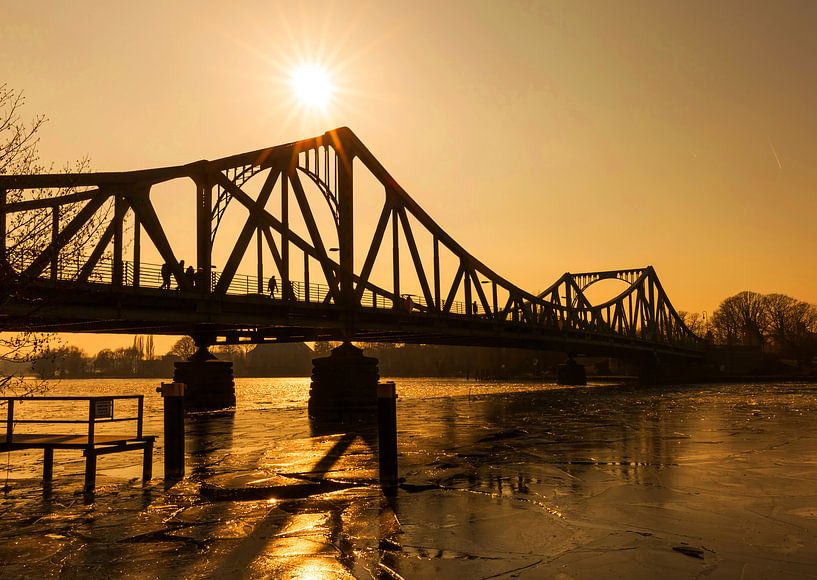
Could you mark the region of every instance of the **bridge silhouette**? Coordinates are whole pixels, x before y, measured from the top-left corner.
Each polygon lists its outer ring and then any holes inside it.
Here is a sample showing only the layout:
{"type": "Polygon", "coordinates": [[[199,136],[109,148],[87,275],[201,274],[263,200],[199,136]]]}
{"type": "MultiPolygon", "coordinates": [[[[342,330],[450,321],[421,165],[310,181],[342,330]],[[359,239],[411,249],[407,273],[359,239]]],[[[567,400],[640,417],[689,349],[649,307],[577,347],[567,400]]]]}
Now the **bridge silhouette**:
{"type": "Polygon", "coordinates": [[[125,172],[0,176],[0,279],[4,297],[0,303],[0,326],[3,330],[191,335],[201,344],[232,344],[286,341],[341,340],[516,347],[590,354],[636,356],[646,353],[695,359],[703,355],[704,343],[685,326],[669,299],[652,267],[564,275],[542,292],[529,292],[508,281],[467,251],[420,207],[348,128],[338,128],[317,137],[211,161],[200,161],[180,166],[125,172]],[[596,305],[588,297],[588,287],[611,279],[623,285],[619,294],[596,305]],[[191,202],[160,218],[159,205],[186,195],[191,202]],[[195,223],[188,239],[171,241],[183,218],[195,223]],[[185,272],[179,260],[195,248],[194,272],[185,272]],[[162,264],[173,281],[163,288],[162,264]],[[275,292],[269,296],[268,280],[275,275],[275,292]],[[218,252],[224,267],[213,265],[218,252]]]}

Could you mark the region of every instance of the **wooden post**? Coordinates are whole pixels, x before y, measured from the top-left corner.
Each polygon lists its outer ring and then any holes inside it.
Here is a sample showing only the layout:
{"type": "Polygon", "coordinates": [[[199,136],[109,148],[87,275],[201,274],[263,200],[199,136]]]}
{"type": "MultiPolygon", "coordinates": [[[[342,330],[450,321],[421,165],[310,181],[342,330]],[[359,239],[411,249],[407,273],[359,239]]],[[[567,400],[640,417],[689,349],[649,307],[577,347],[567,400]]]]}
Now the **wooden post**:
{"type": "Polygon", "coordinates": [[[87,446],[85,450],[86,461],[85,466],[85,472],[84,491],[88,493],[93,491],[95,487],[95,481],[97,458],[94,447],[96,411],[95,397],[89,398],[88,429],[88,437],[87,446]]]}
{"type": "Polygon", "coordinates": [[[6,437],[6,443],[11,445],[13,438],[13,427],[14,423],[13,419],[14,409],[14,399],[9,399],[7,402],[8,405],[7,410],[7,423],[6,428],[7,432],[6,437]]]}
{"type": "Polygon", "coordinates": [[[95,400],[94,396],[89,398],[88,431],[88,445],[93,445],[94,443],[95,430],[96,410],[95,400]]]}
{"type": "Polygon", "coordinates": [[[143,428],[144,406],[144,396],[140,395],[138,398],[137,417],[137,439],[141,439],[143,435],[143,428]]]}
{"type": "Polygon", "coordinates": [[[384,494],[391,496],[396,495],[398,480],[397,445],[396,392],[394,381],[377,384],[378,449],[379,471],[379,478],[384,494]]]}
{"type": "Polygon", "coordinates": [[[95,486],[95,478],[96,472],[97,456],[93,447],[94,446],[90,446],[85,450],[86,458],[84,486],[84,490],[86,493],[94,491],[95,486]]]}
{"type": "Polygon", "coordinates": [[[151,437],[145,444],[143,455],[143,483],[149,482],[152,478],[152,471],[153,459],[152,454],[154,441],[151,437]]]}
{"type": "Polygon", "coordinates": [[[54,447],[44,447],[43,466],[43,482],[51,482],[53,478],[53,465],[54,447]]]}
{"type": "Polygon", "coordinates": [[[164,432],[165,436],[164,467],[166,480],[175,480],[183,478],[185,470],[184,463],[184,395],[185,385],[181,383],[162,383],[160,390],[164,403],[164,432]]]}

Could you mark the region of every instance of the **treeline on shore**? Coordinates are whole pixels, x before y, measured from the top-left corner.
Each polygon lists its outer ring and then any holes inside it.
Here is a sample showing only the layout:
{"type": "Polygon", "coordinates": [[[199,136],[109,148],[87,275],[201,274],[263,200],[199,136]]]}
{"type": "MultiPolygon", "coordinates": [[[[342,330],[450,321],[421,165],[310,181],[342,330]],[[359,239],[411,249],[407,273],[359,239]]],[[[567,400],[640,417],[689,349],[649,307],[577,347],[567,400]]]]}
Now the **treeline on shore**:
{"type": "Polygon", "coordinates": [[[678,313],[691,331],[717,345],[755,347],[763,358],[771,361],[788,362],[800,369],[815,366],[817,354],[817,306],[780,293],[762,294],[750,291],[744,291],[724,299],[709,319],[705,313],[688,313],[682,311],[678,313]]]}
{"type": "MultiPolygon", "coordinates": [[[[566,360],[565,353],[534,351],[521,349],[382,343],[357,343],[367,355],[378,359],[381,376],[426,376],[504,379],[519,377],[552,377],[554,367],[566,360]]],[[[45,351],[42,356],[30,364],[30,370],[41,378],[145,377],[167,378],[173,375],[173,363],[185,360],[197,350],[190,337],[183,337],[166,353],[157,356],[152,350],[152,337],[136,337],[131,348],[105,349],[91,357],[75,346],[65,346],[45,351]]],[[[232,361],[235,377],[310,376],[312,369],[312,358],[330,355],[331,349],[340,343],[317,342],[312,348],[303,343],[268,344],[241,346],[218,346],[210,349],[219,359],[232,361]]],[[[609,374],[607,358],[585,360],[591,373],[609,374]]]]}

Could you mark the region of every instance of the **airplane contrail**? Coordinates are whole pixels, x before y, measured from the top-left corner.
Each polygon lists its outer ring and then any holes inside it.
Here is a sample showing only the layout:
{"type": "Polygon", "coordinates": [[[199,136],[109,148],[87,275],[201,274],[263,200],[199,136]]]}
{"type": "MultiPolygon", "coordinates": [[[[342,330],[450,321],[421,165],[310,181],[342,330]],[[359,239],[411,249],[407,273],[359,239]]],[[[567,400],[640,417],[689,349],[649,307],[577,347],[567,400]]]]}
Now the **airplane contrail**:
{"type": "Polygon", "coordinates": [[[769,141],[770,146],[775,159],[780,170],[781,169],[782,171],[782,165],[776,149],[771,141],[769,141]]]}

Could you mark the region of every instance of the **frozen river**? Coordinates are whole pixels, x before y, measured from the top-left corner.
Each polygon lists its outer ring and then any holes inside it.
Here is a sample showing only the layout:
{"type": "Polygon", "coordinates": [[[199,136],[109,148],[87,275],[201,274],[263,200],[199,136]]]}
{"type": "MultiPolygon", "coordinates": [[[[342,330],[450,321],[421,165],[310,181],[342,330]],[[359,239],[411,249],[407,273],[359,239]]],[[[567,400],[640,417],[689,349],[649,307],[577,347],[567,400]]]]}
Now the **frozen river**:
{"type": "MultiPolygon", "coordinates": [[[[162,440],[158,439],[153,483],[140,486],[140,453],[107,455],[99,460],[98,490],[92,502],[81,495],[83,462],[79,452],[56,452],[53,489],[43,494],[40,454],[17,452],[5,458],[8,489],[0,506],[0,577],[26,577],[421,578],[792,578],[817,577],[817,452],[817,384],[716,385],[651,388],[597,385],[586,388],[561,388],[546,384],[484,383],[443,379],[397,379],[400,477],[406,478],[394,501],[386,501],[376,484],[375,430],[363,423],[332,424],[311,422],[305,413],[309,379],[238,379],[236,411],[190,415],[187,424],[187,478],[167,489],[162,480],[162,440]]],[[[154,380],[57,382],[52,394],[146,394],[146,433],[161,435],[161,401],[154,380]]]]}

